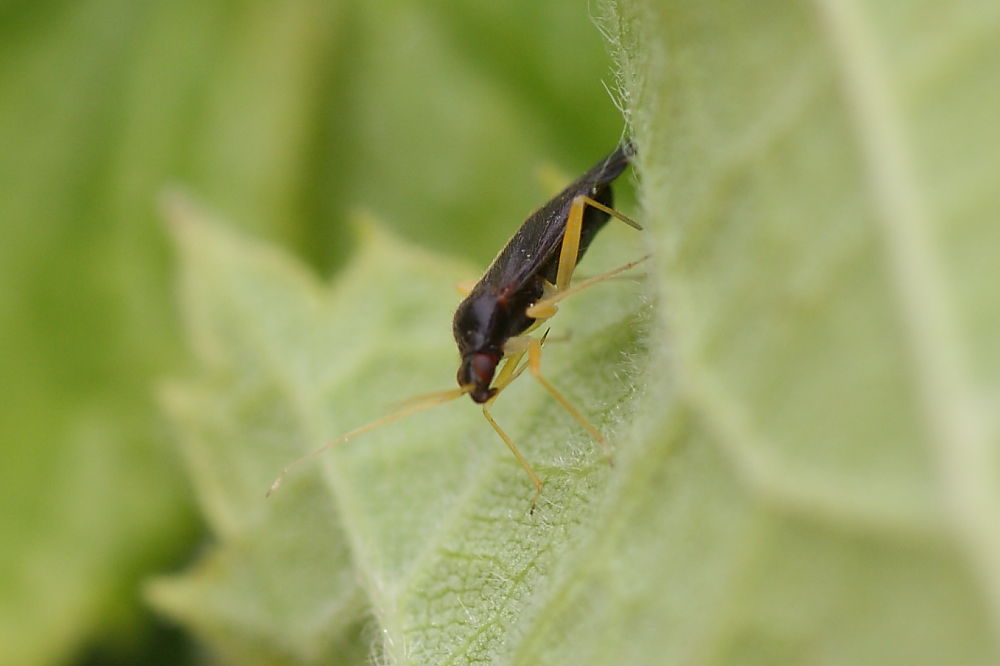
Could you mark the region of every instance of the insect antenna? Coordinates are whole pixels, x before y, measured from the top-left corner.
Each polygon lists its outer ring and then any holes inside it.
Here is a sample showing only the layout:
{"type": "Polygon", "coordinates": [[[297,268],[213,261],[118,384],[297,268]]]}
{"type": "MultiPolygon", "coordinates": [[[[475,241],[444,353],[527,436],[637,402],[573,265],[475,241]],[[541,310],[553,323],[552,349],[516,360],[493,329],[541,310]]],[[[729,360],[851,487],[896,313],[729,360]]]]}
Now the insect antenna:
{"type": "Polygon", "coordinates": [[[381,426],[456,399],[469,392],[472,386],[419,395],[404,401],[398,410],[348,432],[338,438],[319,447],[303,456],[286,466],[276,478],[266,493],[266,497],[270,497],[280,486],[289,472],[319,455],[334,446],[345,442],[355,437],[375,429],[381,426]]]}

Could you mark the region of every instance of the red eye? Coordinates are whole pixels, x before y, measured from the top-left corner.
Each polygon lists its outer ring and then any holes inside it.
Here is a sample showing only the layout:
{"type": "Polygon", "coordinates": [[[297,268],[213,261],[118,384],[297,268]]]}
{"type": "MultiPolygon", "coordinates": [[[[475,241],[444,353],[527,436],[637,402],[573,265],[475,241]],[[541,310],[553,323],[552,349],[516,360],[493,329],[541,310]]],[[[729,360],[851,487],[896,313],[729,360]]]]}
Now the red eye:
{"type": "Polygon", "coordinates": [[[488,384],[492,379],[496,368],[497,360],[491,355],[483,353],[477,353],[470,358],[472,371],[476,383],[480,385],[488,384]]]}

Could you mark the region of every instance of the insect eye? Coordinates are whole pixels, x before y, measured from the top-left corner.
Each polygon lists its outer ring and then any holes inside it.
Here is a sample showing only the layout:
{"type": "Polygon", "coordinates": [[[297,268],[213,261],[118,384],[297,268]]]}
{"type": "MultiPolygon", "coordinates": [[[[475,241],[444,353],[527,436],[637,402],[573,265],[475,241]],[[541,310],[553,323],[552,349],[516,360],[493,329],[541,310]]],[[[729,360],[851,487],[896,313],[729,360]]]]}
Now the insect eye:
{"type": "Polygon", "coordinates": [[[492,355],[481,353],[477,353],[471,359],[471,368],[477,383],[484,384],[488,384],[491,380],[495,371],[497,361],[492,355]]]}

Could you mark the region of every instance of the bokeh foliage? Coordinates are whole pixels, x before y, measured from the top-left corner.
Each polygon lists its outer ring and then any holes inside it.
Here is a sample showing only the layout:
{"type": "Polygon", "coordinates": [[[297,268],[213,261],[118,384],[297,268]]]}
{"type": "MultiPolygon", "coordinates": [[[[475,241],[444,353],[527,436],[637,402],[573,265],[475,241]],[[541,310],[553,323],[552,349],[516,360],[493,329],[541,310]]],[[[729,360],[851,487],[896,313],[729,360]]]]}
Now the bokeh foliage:
{"type": "Polygon", "coordinates": [[[174,566],[199,542],[189,485],[180,469],[171,434],[154,403],[154,384],[187,364],[172,284],[173,263],[156,201],[164,186],[180,182],[234,223],[287,249],[321,271],[334,271],[352,252],[355,234],[345,223],[349,209],[364,205],[413,242],[484,262],[541,193],[531,169],[557,156],[564,169],[594,157],[616,139],[622,125],[599,82],[608,73],[608,55],[582,6],[523,2],[476,6],[451,3],[296,1],[283,3],[73,1],[7,2],[0,6],[0,215],[0,323],[2,327],[0,429],[0,662],[51,664],[84,652],[98,658],[139,658],[149,618],[141,610],[137,583],[151,572],[174,566]],[[478,231],[470,236],[453,230],[471,225],[478,231]]]}

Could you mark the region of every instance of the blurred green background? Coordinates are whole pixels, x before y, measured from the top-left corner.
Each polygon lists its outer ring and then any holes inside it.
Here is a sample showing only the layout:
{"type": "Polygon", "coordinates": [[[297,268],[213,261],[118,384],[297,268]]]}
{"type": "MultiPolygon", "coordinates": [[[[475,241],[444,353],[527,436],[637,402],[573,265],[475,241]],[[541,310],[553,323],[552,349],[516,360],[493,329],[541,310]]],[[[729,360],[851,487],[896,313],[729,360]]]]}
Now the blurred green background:
{"type": "Polygon", "coordinates": [[[345,221],[350,210],[364,207],[406,240],[483,264],[545,192],[534,169],[553,162],[565,171],[589,163],[617,141],[623,122],[601,82],[611,82],[609,58],[585,2],[423,3],[397,0],[256,2],[79,0],[75,2],[4,2],[0,11],[0,378],[0,663],[178,663],[201,658],[180,631],[159,623],[143,606],[138,585],[153,573],[176,570],[196,555],[204,536],[154,393],[158,380],[183,372],[188,362],[174,302],[172,255],[155,201],[166,186],[181,185],[230,222],[290,250],[323,274],[335,272],[352,250],[353,240],[345,221]],[[476,234],[454,234],[458,222],[476,234]]]}

